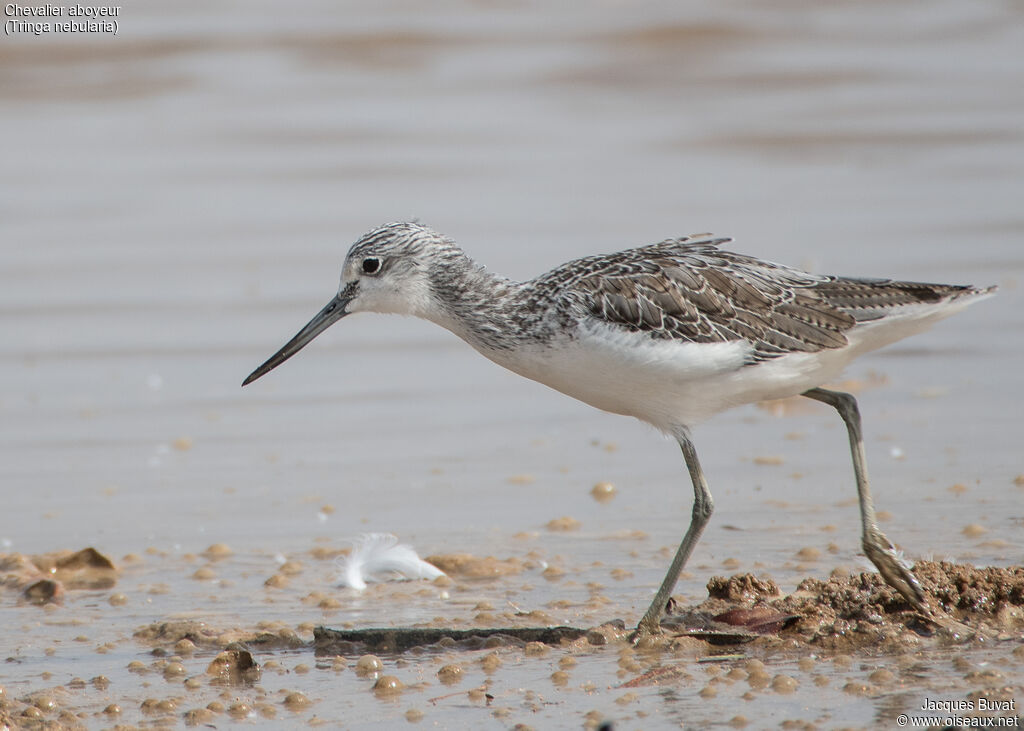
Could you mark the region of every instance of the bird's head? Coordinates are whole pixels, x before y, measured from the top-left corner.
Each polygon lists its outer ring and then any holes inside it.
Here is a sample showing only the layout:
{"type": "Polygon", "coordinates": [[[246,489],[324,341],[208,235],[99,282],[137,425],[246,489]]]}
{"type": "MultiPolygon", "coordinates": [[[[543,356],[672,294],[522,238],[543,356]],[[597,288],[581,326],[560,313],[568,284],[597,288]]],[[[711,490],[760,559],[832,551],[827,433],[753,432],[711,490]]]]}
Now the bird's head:
{"type": "Polygon", "coordinates": [[[350,249],[343,264],[339,290],[327,305],[283,347],[245,379],[243,386],[259,378],[295,354],[333,323],[350,314],[361,312],[391,313],[429,317],[435,306],[430,274],[461,254],[452,242],[431,229],[416,223],[390,223],[372,230],[361,237],[350,249]]]}

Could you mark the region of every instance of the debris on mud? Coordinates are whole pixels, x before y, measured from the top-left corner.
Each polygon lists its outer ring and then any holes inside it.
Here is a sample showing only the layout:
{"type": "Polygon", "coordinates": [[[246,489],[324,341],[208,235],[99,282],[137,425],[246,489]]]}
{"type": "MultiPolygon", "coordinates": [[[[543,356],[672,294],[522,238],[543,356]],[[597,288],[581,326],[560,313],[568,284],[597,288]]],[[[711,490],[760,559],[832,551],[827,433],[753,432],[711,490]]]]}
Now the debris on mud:
{"type": "Polygon", "coordinates": [[[92,547],[73,552],[69,550],[37,555],[28,555],[16,553],[0,554],[0,589],[9,588],[19,591],[24,599],[30,603],[42,605],[61,601],[65,590],[106,590],[116,585],[120,572],[110,559],[92,547]]]}
{"type": "Polygon", "coordinates": [[[465,553],[454,553],[427,556],[425,560],[439,569],[449,576],[465,579],[492,579],[504,576],[520,574],[525,568],[523,562],[516,558],[498,559],[492,556],[480,557],[465,553]]]}
{"type": "Polygon", "coordinates": [[[261,677],[261,668],[248,650],[240,647],[233,647],[218,654],[207,667],[206,674],[212,676],[217,682],[227,685],[239,685],[256,683],[261,677]]]}
{"type": "Polygon", "coordinates": [[[831,651],[852,652],[863,649],[897,651],[918,645],[927,638],[940,636],[944,617],[969,626],[965,629],[1009,637],[1024,632],[1024,567],[978,568],[961,564],[920,561],[913,568],[934,612],[935,622],[919,614],[875,572],[831,577],[827,580],[805,579],[791,595],[781,597],[772,579],[745,574],[727,578],[715,577],[708,582],[709,599],[689,612],[668,617],[662,623],[672,634],[702,637],[719,644],[729,642],[729,631],[715,631],[712,622],[741,625],[746,630],[733,633],[737,642],[755,639],[757,635],[778,632],[785,638],[831,651]],[[737,601],[747,605],[738,610],[737,601]]]}
{"type": "Polygon", "coordinates": [[[558,645],[565,641],[572,641],[586,634],[586,630],[569,627],[502,628],[458,630],[438,628],[415,628],[340,630],[318,627],[314,631],[314,646],[318,655],[350,654],[357,652],[376,652],[389,653],[402,652],[414,647],[437,645],[445,649],[474,650],[507,646],[524,646],[531,642],[558,645]]]}

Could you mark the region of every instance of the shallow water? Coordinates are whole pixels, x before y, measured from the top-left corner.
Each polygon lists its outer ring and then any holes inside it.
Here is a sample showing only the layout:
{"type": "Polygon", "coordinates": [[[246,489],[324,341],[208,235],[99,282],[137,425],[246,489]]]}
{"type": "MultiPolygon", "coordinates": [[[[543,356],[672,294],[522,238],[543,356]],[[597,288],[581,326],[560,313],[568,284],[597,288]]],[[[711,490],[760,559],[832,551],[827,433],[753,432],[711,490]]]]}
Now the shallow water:
{"type": "MultiPolygon", "coordinates": [[[[559,623],[635,622],[652,594],[689,517],[691,494],[677,448],[642,425],[598,412],[499,369],[429,323],[370,316],[347,319],[287,365],[242,391],[238,383],[330,299],[346,247],[363,231],[383,221],[420,216],[498,272],[527,278],[569,258],[702,230],[735,236],[741,251],[823,272],[1001,285],[999,296],[855,365],[877,505],[888,514],[882,528],[912,557],[937,556],[983,565],[1020,563],[1022,499],[1018,408],[1024,177],[1024,24],[1014,3],[780,5],[648,3],[642,13],[618,4],[446,3],[423,15],[413,3],[372,10],[317,3],[287,15],[277,5],[125,7],[117,37],[6,36],[0,43],[0,132],[7,143],[0,175],[0,530],[1,552],[35,553],[93,545],[123,565],[124,606],[110,607],[107,592],[72,592],[52,611],[18,604],[16,592],[0,592],[5,627],[0,685],[16,696],[103,674],[112,680],[106,692],[72,691],[64,707],[91,713],[118,701],[128,724],[153,721],[139,709],[144,698],[189,693],[125,669],[151,649],[130,637],[138,626],[184,615],[224,628],[279,622],[308,638],[311,625],[398,626],[442,617],[471,622],[478,603],[546,611],[559,623]],[[378,587],[361,596],[333,588],[334,562],[309,555],[368,531],[394,532],[421,552],[539,558],[524,574],[497,583],[378,587]],[[284,556],[306,567],[287,590],[263,588],[284,556]],[[191,578],[214,542],[234,549],[206,581],[191,578]],[[598,480],[615,483],[618,497],[602,505],[588,495],[598,480]],[[575,532],[551,532],[544,525],[566,514],[582,523],[575,532]],[[314,590],[337,598],[334,610],[302,602],[314,590]],[[567,571],[557,582],[542,578],[544,564],[567,571]]],[[[842,426],[833,413],[811,404],[789,412],[751,407],[719,416],[694,434],[716,501],[716,513],[677,594],[698,603],[711,573],[767,572],[789,591],[804,577],[860,567],[857,508],[842,426]],[[796,557],[808,546],[822,551],[815,562],[796,557]]],[[[309,673],[264,674],[261,691],[301,690],[316,702],[299,715],[358,725],[392,722],[414,706],[439,725],[580,725],[593,709],[630,727],[730,719],[738,702],[729,692],[701,698],[699,681],[637,690],[638,699],[619,705],[619,668],[605,649],[580,656],[566,690],[550,685],[560,654],[507,660],[490,685],[506,717],[461,698],[441,703],[433,655],[393,669],[414,690],[381,702],[349,671],[320,670],[310,651],[279,654],[284,669],[310,665],[309,673]]],[[[795,719],[828,725],[873,725],[887,709],[934,692],[963,696],[946,651],[934,650],[897,687],[860,697],[802,679],[797,694],[761,694],[742,711],[755,726],[795,719]]],[[[1021,673],[1016,665],[1001,671],[1020,698],[1021,673]]],[[[771,674],[794,673],[790,659],[769,660],[771,674]]],[[[208,658],[184,661],[190,674],[202,673],[208,658]]],[[[475,670],[456,690],[483,682],[475,670]]]]}

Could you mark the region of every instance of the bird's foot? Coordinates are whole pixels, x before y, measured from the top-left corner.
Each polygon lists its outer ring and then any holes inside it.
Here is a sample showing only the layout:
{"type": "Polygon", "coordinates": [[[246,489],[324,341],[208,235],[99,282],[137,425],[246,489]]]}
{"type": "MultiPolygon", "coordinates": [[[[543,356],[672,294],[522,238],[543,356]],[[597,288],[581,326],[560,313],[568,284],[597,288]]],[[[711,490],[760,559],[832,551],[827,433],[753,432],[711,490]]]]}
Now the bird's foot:
{"type": "Polygon", "coordinates": [[[628,640],[630,644],[634,647],[651,639],[659,637],[663,634],[660,623],[656,621],[652,623],[641,620],[635,630],[629,635],[628,640]]]}
{"type": "Polygon", "coordinates": [[[874,564],[885,581],[902,595],[915,610],[926,616],[932,615],[922,588],[910,568],[903,560],[887,537],[878,530],[870,530],[863,535],[862,546],[867,557],[874,564]]]}

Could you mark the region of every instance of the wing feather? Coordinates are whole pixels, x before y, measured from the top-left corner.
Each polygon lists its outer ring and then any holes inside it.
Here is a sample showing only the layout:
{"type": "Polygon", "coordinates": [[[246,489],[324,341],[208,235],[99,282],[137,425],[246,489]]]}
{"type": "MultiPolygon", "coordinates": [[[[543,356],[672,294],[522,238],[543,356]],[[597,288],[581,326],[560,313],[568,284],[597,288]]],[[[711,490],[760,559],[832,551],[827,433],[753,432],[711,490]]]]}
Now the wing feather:
{"type": "Polygon", "coordinates": [[[658,338],[710,343],[746,340],[752,345],[752,359],[761,360],[792,351],[812,352],[846,345],[844,332],[856,324],[856,319],[818,295],[812,287],[827,279],[718,249],[725,240],[698,240],[682,239],[624,252],[601,259],[596,257],[570,263],[569,270],[561,272],[564,283],[580,297],[589,314],[609,323],[658,338]]]}

